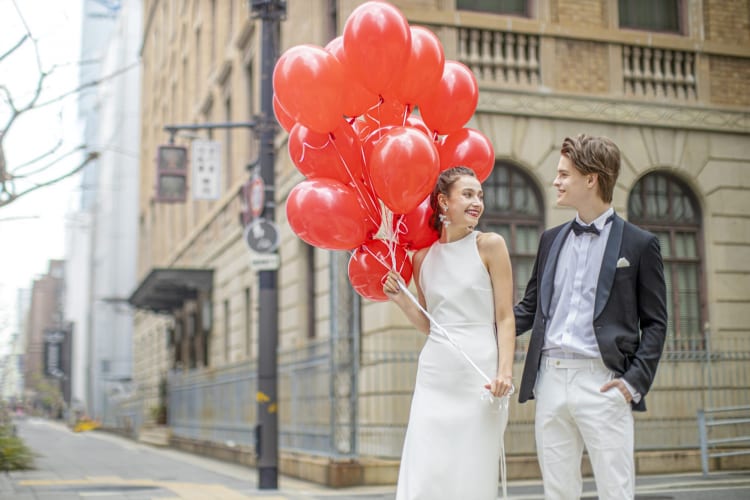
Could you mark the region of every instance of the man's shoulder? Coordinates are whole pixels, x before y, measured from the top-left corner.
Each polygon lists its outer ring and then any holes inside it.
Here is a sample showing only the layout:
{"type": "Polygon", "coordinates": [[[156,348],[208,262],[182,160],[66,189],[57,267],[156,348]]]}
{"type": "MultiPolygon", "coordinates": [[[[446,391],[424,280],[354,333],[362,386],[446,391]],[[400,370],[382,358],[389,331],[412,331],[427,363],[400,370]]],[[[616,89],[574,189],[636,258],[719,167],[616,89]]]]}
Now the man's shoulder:
{"type": "Polygon", "coordinates": [[[655,234],[644,229],[628,221],[624,221],[624,229],[628,234],[628,238],[630,238],[641,241],[650,241],[658,238],[655,234]]]}

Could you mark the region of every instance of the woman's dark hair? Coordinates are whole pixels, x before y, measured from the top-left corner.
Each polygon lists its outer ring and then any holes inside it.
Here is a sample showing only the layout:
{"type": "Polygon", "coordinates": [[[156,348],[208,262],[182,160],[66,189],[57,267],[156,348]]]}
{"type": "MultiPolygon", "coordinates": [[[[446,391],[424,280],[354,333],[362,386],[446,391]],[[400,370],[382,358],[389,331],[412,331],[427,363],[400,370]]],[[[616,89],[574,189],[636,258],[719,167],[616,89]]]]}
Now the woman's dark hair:
{"type": "Polygon", "coordinates": [[[476,178],[475,172],[471,169],[465,166],[455,166],[443,171],[439,176],[430,198],[430,205],[433,211],[430,221],[430,226],[440,233],[442,228],[442,222],[439,217],[440,213],[438,202],[438,195],[441,194],[448,196],[451,188],[458,179],[463,176],[467,176],[476,178]]]}

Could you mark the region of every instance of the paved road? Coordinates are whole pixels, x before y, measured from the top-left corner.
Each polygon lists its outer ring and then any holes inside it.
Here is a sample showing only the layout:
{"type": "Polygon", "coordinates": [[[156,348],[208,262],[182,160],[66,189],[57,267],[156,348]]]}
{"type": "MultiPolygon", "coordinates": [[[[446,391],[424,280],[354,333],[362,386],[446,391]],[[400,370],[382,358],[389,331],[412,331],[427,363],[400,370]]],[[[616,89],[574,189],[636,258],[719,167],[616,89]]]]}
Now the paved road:
{"type": "MultiPolygon", "coordinates": [[[[101,432],[73,433],[61,424],[37,419],[16,421],[19,434],[38,455],[35,470],[0,475],[0,500],[74,500],[103,498],[107,500],[248,500],[323,500],[327,499],[380,500],[394,500],[394,487],[364,487],[333,490],[314,484],[281,476],[278,491],[257,490],[257,473],[254,469],[209,459],[168,449],[156,448],[101,432]]],[[[638,478],[637,500],[683,500],[714,499],[731,500],[750,499],[750,471],[733,473],[713,474],[706,480],[698,474],[665,476],[642,476],[638,478]]],[[[542,490],[538,481],[513,481],[509,488],[509,498],[516,500],[542,500],[542,490]]],[[[585,498],[596,498],[592,482],[587,482],[585,498]]]]}

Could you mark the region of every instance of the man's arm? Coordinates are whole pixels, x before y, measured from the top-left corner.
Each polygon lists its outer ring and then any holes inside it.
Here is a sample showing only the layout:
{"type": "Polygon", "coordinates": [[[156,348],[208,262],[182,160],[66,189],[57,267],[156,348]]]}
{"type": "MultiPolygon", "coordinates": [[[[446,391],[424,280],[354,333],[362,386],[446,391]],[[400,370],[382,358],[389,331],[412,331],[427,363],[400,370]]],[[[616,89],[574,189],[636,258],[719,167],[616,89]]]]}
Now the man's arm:
{"type": "Polygon", "coordinates": [[[641,256],[638,269],[637,286],[637,303],[641,334],[640,342],[630,366],[623,376],[642,396],[648,392],[654,380],[658,363],[661,357],[666,337],[667,322],[666,289],[662,258],[658,239],[653,236],[641,256]]]}
{"type": "Polygon", "coordinates": [[[536,313],[538,288],[537,272],[539,264],[539,256],[540,252],[538,251],[529,281],[528,281],[523,299],[519,303],[514,306],[515,325],[516,335],[520,335],[526,332],[532,328],[533,323],[536,313]]]}

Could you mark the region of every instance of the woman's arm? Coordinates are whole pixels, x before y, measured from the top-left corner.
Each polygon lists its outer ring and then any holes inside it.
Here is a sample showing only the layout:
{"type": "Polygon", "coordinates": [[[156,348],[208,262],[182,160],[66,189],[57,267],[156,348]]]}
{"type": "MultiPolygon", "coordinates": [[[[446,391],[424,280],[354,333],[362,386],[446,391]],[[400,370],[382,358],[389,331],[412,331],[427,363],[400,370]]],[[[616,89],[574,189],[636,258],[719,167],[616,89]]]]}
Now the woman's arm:
{"type": "MultiPolygon", "coordinates": [[[[400,288],[398,282],[402,281],[400,276],[396,271],[391,271],[388,275],[383,287],[384,293],[395,303],[396,303],[416,329],[422,333],[429,334],[430,326],[430,322],[422,312],[400,288]]],[[[428,248],[419,250],[415,253],[412,259],[413,269],[413,279],[416,286],[417,294],[417,298],[422,307],[426,309],[426,304],[419,281],[419,274],[423,260],[427,252],[428,248]]]]}
{"type": "Polygon", "coordinates": [[[492,382],[490,389],[495,395],[506,395],[509,391],[512,384],[512,374],[515,345],[515,320],[513,310],[513,287],[512,270],[508,251],[504,239],[496,233],[481,233],[477,241],[480,255],[488,270],[492,284],[498,347],[498,364],[497,379],[492,382]]]}

